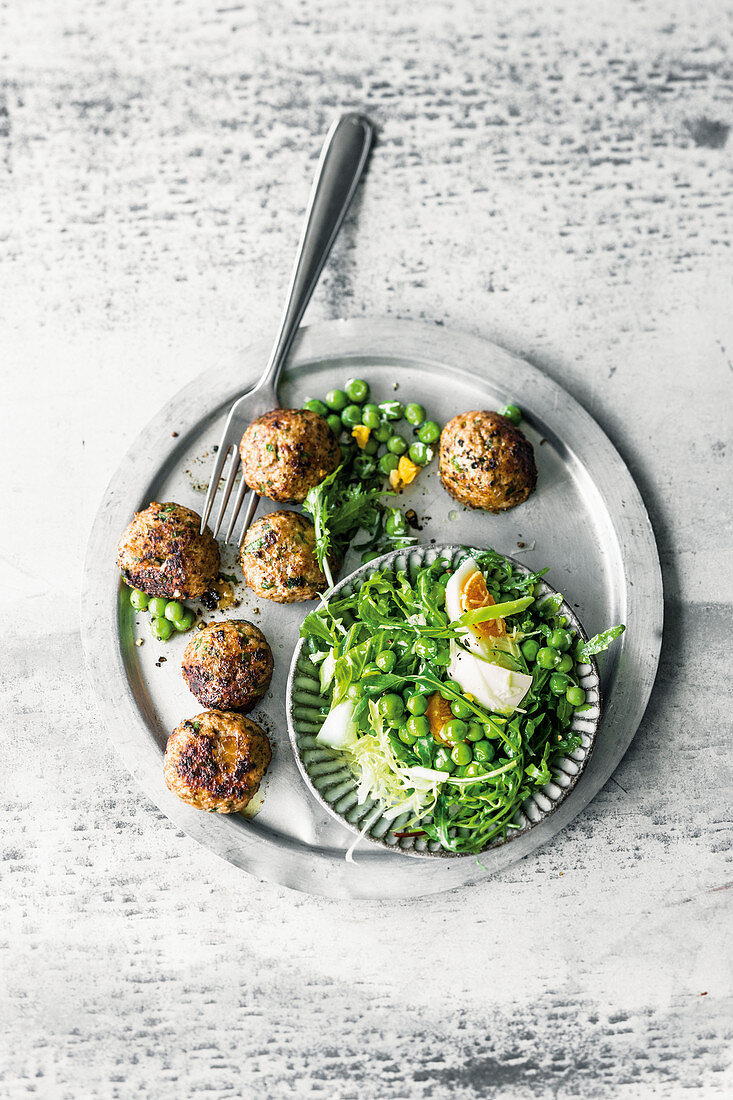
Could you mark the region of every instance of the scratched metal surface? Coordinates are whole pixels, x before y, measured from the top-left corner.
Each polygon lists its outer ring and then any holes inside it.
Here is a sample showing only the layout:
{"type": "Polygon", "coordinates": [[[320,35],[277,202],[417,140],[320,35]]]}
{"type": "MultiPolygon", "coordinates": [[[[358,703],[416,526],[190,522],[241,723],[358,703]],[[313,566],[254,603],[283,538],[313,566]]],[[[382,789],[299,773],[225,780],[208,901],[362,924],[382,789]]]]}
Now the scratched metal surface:
{"type": "Polygon", "coordinates": [[[730,485],[731,281],[731,5],[642,0],[622,7],[570,0],[528,4],[298,2],[230,4],[26,0],[2,10],[0,344],[3,379],[4,528],[2,533],[3,853],[0,1090],[9,1096],[92,1097],[231,1095],[389,1097],[725,1095],[730,1092],[729,833],[731,534],[726,508],[730,485]],[[483,884],[417,903],[320,902],[243,876],[181,835],[139,794],[108,743],[84,683],[76,613],[82,552],[97,503],[121,453],[170,394],[213,362],[274,330],[321,134],[340,105],[369,109],[382,129],[367,182],[309,311],[309,320],[386,315],[433,320],[492,339],[543,368],[594,414],[628,463],[650,510],[664,569],[667,631],[656,688],[638,735],[616,772],[582,816],[537,854],[483,884]]]}

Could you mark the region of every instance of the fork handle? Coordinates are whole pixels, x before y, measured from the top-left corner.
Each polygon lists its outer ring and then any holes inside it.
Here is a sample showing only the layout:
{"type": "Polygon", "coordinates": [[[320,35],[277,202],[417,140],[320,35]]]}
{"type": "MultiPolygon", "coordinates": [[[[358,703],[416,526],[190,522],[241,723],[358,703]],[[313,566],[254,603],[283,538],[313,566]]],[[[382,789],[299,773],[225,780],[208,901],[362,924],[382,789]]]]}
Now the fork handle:
{"type": "Polygon", "coordinates": [[[374,126],[364,115],[348,112],[333,123],[326,138],[317,167],[281,324],[267,367],[257,388],[276,387],[279,375],[305,311],[365,168],[374,135],[374,126]]]}

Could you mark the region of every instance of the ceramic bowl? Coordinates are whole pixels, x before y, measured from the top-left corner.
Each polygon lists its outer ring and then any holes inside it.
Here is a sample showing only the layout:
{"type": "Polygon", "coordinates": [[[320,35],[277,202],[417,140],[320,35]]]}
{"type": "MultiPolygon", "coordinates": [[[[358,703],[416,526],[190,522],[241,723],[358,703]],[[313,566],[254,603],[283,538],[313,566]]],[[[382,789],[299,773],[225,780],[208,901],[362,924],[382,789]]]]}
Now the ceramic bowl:
{"type": "MultiPolygon", "coordinates": [[[[428,841],[423,837],[397,837],[409,819],[409,813],[391,820],[381,815],[374,800],[358,803],[357,784],[342,754],[319,745],[315,740],[324,719],[319,711],[323,701],[319,693],[319,675],[301,640],[296,647],[291,664],[287,694],[287,714],[289,733],[296,761],[306,785],[325,810],[355,834],[363,834],[364,842],[380,845],[414,857],[465,858],[477,854],[448,852],[437,842],[428,841]]],[[[586,664],[578,666],[579,682],[585,691],[590,709],[574,715],[571,727],[581,738],[580,748],[553,764],[553,781],[527,799],[513,818],[514,828],[503,839],[493,840],[487,849],[508,843],[536,826],[559,806],[577,784],[590,757],[596,738],[601,713],[600,680],[596,661],[586,664]]],[[[336,585],[328,598],[338,598],[352,594],[375,572],[407,570],[412,580],[420,568],[440,557],[456,566],[477,548],[438,545],[390,552],[361,567],[336,585]]],[[[584,640],[588,637],[572,608],[564,601],[559,610],[584,640]]],[[[539,599],[553,594],[557,591],[542,580],[539,599]]],[[[532,572],[521,563],[506,556],[521,572],[532,572]]]]}

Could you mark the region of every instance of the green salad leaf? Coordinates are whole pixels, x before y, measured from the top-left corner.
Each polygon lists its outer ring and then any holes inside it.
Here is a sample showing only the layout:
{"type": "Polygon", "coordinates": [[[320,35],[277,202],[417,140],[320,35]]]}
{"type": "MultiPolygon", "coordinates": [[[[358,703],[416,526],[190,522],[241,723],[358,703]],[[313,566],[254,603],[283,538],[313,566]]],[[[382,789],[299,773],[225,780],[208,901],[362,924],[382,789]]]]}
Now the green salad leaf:
{"type": "Polygon", "coordinates": [[[353,479],[345,464],[341,465],[307,493],[302,508],[311,515],[314,524],[316,539],[316,552],[320,567],[324,571],[330,587],[334,584],[328,560],[331,551],[341,556],[360,527],[371,531],[378,525],[380,517],[380,499],[386,491],[381,484],[369,486],[363,482],[353,479]]]}
{"type": "Polygon", "coordinates": [[[578,659],[581,660],[604,651],[609,647],[611,643],[625,631],[625,625],[620,624],[616,626],[596,635],[587,642],[579,644],[577,648],[578,659]]]}

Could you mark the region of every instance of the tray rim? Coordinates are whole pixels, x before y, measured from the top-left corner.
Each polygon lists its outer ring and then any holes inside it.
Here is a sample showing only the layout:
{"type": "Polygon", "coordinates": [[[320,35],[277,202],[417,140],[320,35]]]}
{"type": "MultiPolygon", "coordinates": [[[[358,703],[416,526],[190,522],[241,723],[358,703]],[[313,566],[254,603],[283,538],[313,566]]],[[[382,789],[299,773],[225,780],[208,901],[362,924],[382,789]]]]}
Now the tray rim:
{"type": "MultiPolygon", "coordinates": [[[[593,753],[603,712],[603,696],[600,673],[596,659],[592,656],[586,663],[590,669],[594,690],[598,692],[597,715],[592,719],[584,719],[593,725],[592,731],[585,731],[590,741],[583,760],[579,765],[578,770],[549,810],[541,810],[539,820],[531,821],[518,832],[509,833],[503,840],[493,841],[475,853],[464,852],[458,853],[440,849],[423,851],[391,845],[350,823],[320,792],[309,773],[299,746],[294,713],[294,682],[306,640],[301,637],[296,644],[290,664],[287,685],[286,712],[290,742],[298,769],[311,794],[331,816],[363,841],[411,858],[428,859],[468,859],[513,842],[537,827],[558,810],[572,793],[584,774],[593,753]]],[[[404,550],[392,550],[361,566],[338,582],[323,600],[326,604],[359,578],[367,578],[380,569],[391,566],[396,559],[420,550],[440,556],[449,552],[453,562],[459,552],[466,551],[469,558],[472,551],[481,552],[481,547],[450,543],[426,545],[419,544],[404,550]]],[[[565,615],[583,640],[588,641],[587,632],[576,613],[563,597],[559,612],[565,615]]],[[[532,573],[532,569],[505,553],[503,558],[525,573],[532,573]]],[[[562,595],[542,577],[543,597],[550,595],[562,595]]]]}
{"type": "Polygon", "coordinates": [[[497,850],[511,853],[511,858],[486,858],[469,873],[467,861],[399,861],[399,881],[395,881],[384,861],[395,860],[395,853],[381,853],[381,867],[375,868],[362,858],[359,876],[344,871],[343,852],[309,846],[310,866],[302,867],[302,852],[286,849],[274,839],[227,828],[226,818],[198,813],[167,792],[161,779],[161,755],[127,682],[117,623],[119,581],[109,553],[133,510],[144,500],[150,484],[174,464],[174,454],[160,455],[162,437],[172,425],[179,431],[178,446],[218,417],[223,407],[254,384],[270,349],[266,341],[257,342],[190,381],[160,409],[129,448],[108,485],[91,528],[83,574],[81,620],[83,646],[92,689],[121,759],[145,793],[172,822],[208,849],[258,877],[315,895],[354,899],[392,899],[421,896],[476,882],[515,862],[554,836],[588,804],[614,771],[635,734],[649,700],[659,662],[663,619],[662,579],[657,548],[648,514],[628,468],[599,425],[570,394],[543,372],[490,340],[435,324],[389,318],[326,321],[301,328],[290,356],[289,372],[340,360],[420,364],[454,372],[480,386],[488,357],[500,379],[511,378],[510,385],[490,377],[492,389],[509,397],[524,389],[532,394],[531,408],[540,408],[542,430],[560,451],[573,456],[579,448],[589,451],[580,466],[601,499],[612,484],[622,491],[622,507],[609,518],[624,566],[644,566],[621,593],[624,621],[630,609],[638,610],[641,630],[625,633],[624,654],[633,659],[637,691],[633,698],[610,708],[625,717],[624,729],[616,731],[600,773],[589,776],[550,818],[515,844],[497,850]],[[573,422],[573,448],[565,440],[564,424],[573,422]],[[205,413],[201,412],[201,389],[210,394],[205,413]],[[563,425],[558,422],[558,401],[562,404],[563,425]],[[447,873],[460,865],[461,874],[447,873]]]}

